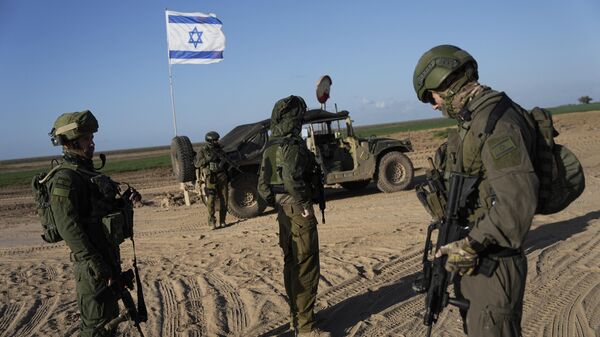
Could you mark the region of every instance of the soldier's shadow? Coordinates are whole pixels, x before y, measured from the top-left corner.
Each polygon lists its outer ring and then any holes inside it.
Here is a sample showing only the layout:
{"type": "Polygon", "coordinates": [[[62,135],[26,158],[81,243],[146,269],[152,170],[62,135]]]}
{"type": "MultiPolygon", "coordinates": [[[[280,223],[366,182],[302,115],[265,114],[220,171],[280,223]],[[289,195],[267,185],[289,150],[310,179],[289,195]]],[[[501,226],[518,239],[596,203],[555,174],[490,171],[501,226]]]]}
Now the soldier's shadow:
{"type": "Polygon", "coordinates": [[[598,211],[592,211],[586,214],[569,219],[540,226],[530,231],[527,236],[524,247],[526,253],[531,251],[544,249],[553,244],[560,241],[565,240],[574,235],[586,230],[592,220],[600,219],[600,210],[598,211]]]}
{"type": "MultiPolygon", "coordinates": [[[[322,317],[321,327],[325,330],[331,332],[332,336],[345,336],[348,330],[360,322],[366,320],[374,315],[378,314],[395,305],[416,296],[412,288],[413,283],[419,273],[405,276],[394,283],[383,286],[374,291],[368,291],[359,295],[348,298],[319,312],[317,316],[322,317]]],[[[600,211],[595,211],[569,219],[544,225],[530,231],[525,242],[524,247],[526,252],[545,248],[555,243],[569,238],[586,230],[590,225],[591,220],[600,219],[600,211]]],[[[261,336],[293,336],[292,332],[286,332],[288,324],[285,324],[268,332],[261,336]]],[[[415,312],[415,318],[418,319],[419,312],[415,312]]]]}

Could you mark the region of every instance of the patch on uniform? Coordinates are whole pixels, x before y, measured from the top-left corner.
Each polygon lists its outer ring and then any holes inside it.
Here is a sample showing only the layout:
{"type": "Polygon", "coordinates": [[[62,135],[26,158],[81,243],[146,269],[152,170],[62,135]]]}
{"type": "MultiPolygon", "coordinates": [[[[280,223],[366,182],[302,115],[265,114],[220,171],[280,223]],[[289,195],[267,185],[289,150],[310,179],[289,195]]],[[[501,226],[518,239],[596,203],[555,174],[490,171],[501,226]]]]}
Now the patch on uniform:
{"type": "Polygon", "coordinates": [[[503,138],[490,140],[490,151],[494,159],[497,160],[512,152],[518,148],[515,143],[509,135],[503,138]]]}
{"type": "Polygon", "coordinates": [[[55,186],[52,190],[52,195],[54,195],[62,197],[68,197],[69,195],[70,190],[68,189],[63,188],[55,186]]]}
{"type": "Polygon", "coordinates": [[[516,166],[520,164],[522,159],[521,156],[521,151],[514,139],[510,136],[506,136],[495,139],[488,139],[488,148],[492,157],[493,164],[496,169],[502,169],[516,166]]]}

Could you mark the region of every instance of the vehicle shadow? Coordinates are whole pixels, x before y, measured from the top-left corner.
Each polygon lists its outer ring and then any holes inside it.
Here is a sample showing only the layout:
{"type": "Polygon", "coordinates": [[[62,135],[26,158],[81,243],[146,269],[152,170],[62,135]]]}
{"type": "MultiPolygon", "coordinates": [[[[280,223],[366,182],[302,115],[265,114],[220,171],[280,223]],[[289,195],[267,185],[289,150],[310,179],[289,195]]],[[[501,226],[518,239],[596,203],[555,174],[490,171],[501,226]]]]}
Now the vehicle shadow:
{"type": "MultiPolygon", "coordinates": [[[[358,197],[380,193],[384,193],[379,190],[375,182],[370,182],[367,186],[361,189],[357,190],[350,190],[343,188],[325,188],[325,196],[327,201],[345,199],[349,198],[358,197]]],[[[408,191],[412,190],[417,186],[425,182],[426,180],[425,174],[421,174],[419,175],[415,175],[411,183],[408,188],[403,191],[408,191]]]]}

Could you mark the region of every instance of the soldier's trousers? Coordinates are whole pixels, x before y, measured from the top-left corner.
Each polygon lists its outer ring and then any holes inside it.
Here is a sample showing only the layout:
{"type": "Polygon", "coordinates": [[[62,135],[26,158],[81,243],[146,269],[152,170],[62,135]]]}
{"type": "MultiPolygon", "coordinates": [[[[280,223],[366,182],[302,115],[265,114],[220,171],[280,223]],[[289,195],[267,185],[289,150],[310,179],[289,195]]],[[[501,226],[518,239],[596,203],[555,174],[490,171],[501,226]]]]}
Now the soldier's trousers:
{"type": "Polygon", "coordinates": [[[317,219],[313,216],[306,218],[302,217],[303,207],[296,205],[282,205],[278,207],[279,239],[284,256],[284,282],[291,314],[291,325],[299,332],[308,332],[312,330],[315,324],[314,310],[320,274],[319,253],[317,225],[317,219]]]}
{"type": "Polygon", "coordinates": [[[523,253],[517,256],[497,258],[498,266],[493,275],[489,277],[482,275],[464,276],[460,283],[460,288],[464,297],[470,301],[470,306],[466,316],[466,327],[469,337],[521,337],[521,322],[527,271],[527,260],[523,253]]]}
{"type": "Polygon", "coordinates": [[[224,172],[216,174],[212,174],[215,176],[208,178],[207,185],[206,184],[207,192],[207,199],[208,221],[209,225],[212,225],[216,223],[215,214],[216,206],[218,202],[219,214],[219,224],[224,223],[226,218],[228,201],[228,181],[227,176],[224,172]]]}
{"type": "Polygon", "coordinates": [[[81,318],[81,323],[80,327],[81,337],[102,337],[115,336],[116,331],[109,332],[101,328],[99,328],[119,315],[119,309],[117,299],[109,293],[103,298],[96,300],[94,296],[97,290],[103,285],[103,281],[97,281],[87,261],[74,262],[76,282],[77,302],[81,318]]]}

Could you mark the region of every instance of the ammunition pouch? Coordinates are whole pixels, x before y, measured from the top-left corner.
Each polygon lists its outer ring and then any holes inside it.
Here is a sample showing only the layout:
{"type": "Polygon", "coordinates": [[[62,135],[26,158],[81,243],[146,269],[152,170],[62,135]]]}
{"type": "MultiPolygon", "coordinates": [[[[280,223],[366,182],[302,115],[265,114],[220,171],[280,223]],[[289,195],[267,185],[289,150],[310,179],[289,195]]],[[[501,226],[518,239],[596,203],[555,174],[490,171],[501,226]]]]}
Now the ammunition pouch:
{"type": "Polygon", "coordinates": [[[210,161],[208,167],[211,172],[218,172],[222,170],[220,166],[217,162],[213,161],[210,161]]]}
{"type": "Polygon", "coordinates": [[[442,220],[444,216],[444,212],[446,205],[446,199],[444,195],[440,191],[436,190],[432,190],[428,184],[421,184],[416,187],[416,193],[419,200],[427,211],[432,217],[436,221],[442,220]]]}
{"type": "Polygon", "coordinates": [[[133,234],[133,210],[129,207],[124,207],[123,209],[117,212],[106,215],[101,220],[106,237],[115,245],[119,245],[124,242],[126,238],[131,238],[133,234]]]}

